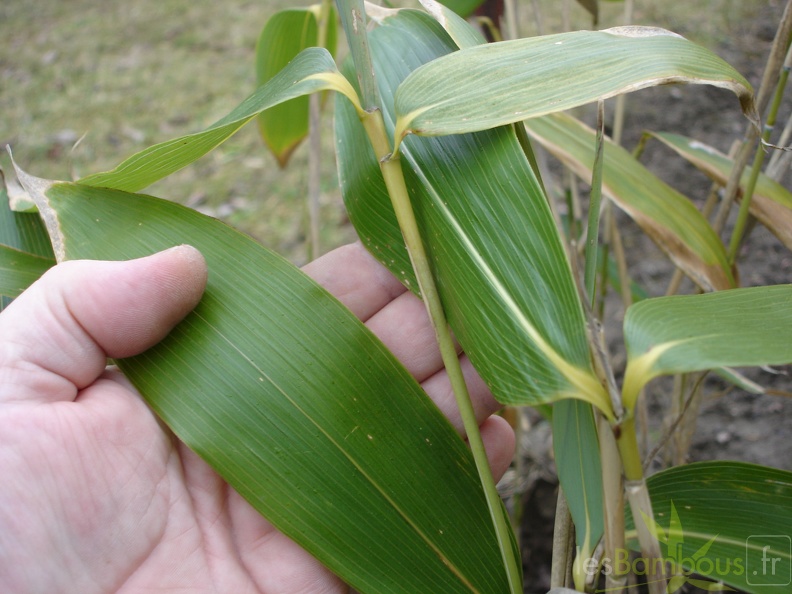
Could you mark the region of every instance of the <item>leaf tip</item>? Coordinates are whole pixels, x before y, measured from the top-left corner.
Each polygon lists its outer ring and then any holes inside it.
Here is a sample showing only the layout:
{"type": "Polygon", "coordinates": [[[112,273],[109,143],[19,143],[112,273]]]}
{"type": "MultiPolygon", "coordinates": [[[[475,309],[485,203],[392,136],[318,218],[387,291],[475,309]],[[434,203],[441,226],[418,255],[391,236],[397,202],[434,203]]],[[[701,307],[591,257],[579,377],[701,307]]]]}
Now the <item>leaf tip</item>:
{"type": "Polygon", "coordinates": [[[51,206],[46,193],[56,182],[33,176],[24,171],[14,160],[10,147],[7,147],[18,181],[38,209],[39,213],[43,220],[50,238],[55,256],[58,262],[66,259],[64,244],[59,222],[55,211],[51,206]]]}

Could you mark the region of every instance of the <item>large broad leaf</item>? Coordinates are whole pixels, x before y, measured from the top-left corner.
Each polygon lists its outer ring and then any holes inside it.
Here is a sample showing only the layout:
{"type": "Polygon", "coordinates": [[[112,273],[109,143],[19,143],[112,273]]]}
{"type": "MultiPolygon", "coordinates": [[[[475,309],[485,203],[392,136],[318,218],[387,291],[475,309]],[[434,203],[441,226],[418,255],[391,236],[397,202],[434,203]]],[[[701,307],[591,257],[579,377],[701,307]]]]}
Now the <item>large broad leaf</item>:
{"type": "MultiPolygon", "coordinates": [[[[304,49],[317,46],[319,42],[318,28],[319,6],[308,8],[289,9],[278,12],[268,20],[259,38],[256,49],[256,67],[258,85],[267,83],[304,49]]],[[[266,110],[258,116],[259,128],[263,139],[282,167],[286,165],[293,151],[308,134],[309,106],[308,96],[301,96],[266,110]]],[[[336,19],[335,10],[331,9],[326,22],[326,48],[332,55],[335,51],[336,41],[336,19]]]]}
{"type": "Polygon", "coordinates": [[[294,98],[324,90],[338,90],[353,99],[354,95],[346,80],[338,72],[332,57],[324,48],[310,48],[300,53],[290,64],[258,89],[229,114],[202,132],[194,133],[155,145],[135,154],[110,171],[89,175],[78,181],[82,184],[131,191],[137,191],[188,165],[215,148],[230,137],[245,124],[264,110],[294,98]]]}
{"type": "MultiPolygon", "coordinates": [[[[667,559],[674,563],[681,575],[675,578],[677,584],[689,583],[702,588],[714,588],[714,584],[692,577],[692,572],[752,594],[788,594],[792,581],[792,473],[756,465],[737,462],[701,462],[665,470],[649,478],[648,483],[656,524],[655,528],[667,559]]],[[[632,529],[633,521],[628,511],[627,526],[632,529]]],[[[612,568],[616,569],[617,560],[612,560],[612,568]]]]}
{"type": "Polygon", "coordinates": [[[553,444],[557,471],[576,530],[577,554],[584,559],[589,557],[598,543],[604,531],[602,470],[596,425],[592,408],[589,404],[576,400],[565,400],[555,404],[553,408],[552,424],[553,444]]]}
{"type": "Polygon", "coordinates": [[[749,83],[730,66],[710,51],[665,30],[640,27],[621,27],[599,32],[582,31],[509,41],[466,48],[425,65],[406,78],[396,96],[397,143],[404,134],[441,135],[477,131],[567,109],[598,100],[656,85],[678,82],[708,84],[730,89],[738,95],[746,113],[753,121],[758,122],[749,83]]]}
{"type": "Polygon", "coordinates": [[[0,297],[15,298],[30,285],[35,281],[54,264],[54,260],[25,252],[0,244],[0,297]]]}
{"type": "MultiPolygon", "coordinates": [[[[511,127],[471,135],[429,139],[412,137],[404,144],[402,160],[415,211],[439,285],[440,294],[454,332],[481,375],[501,402],[513,404],[539,404],[567,397],[583,398],[609,411],[609,401],[592,373],[582,309],[567,259],[547,203],[511,127]]],[[[336,102],[336,139],[341,185],[352,223],[371,252],[413,289],[415,283],[399,229],[375,158],[354,110],[344,102],[336,102]]],[[[423,12],[403,10],[388,18],[370,36],[371,49],[387,127],[393,128],[393,95],[397,86],[414,68],[457,47],[437,23],[423,12]]]]}
{"type": "Polygon", "coordinates": [[[12,211],[9,205],[8,195],[2,170],[0,168],[0,310],[7,306],[11,299],[17,295],[55,263],[51,245],[44,225],[37,213],[21,213],[12,211]]]}
{"type": "Polygon", "coordinates": [[[632,407],[641,387],[652,378],[666,374],[681,373],[732,366],[780,365],[792,362],[792,284],[729,290],[710,294],[664,297],[644,300],[630,307],[625,314],[624,333],[628,357],[623,394],[625,406],[632,407]]]}
{"type": "MultiPolygon", "coordinates": [[[[604,155],[602,191],[635,220],[680,269],[706,290],[734,288],[735,282],[723,244],[703,216],[688,199],[660,180],[621,147],[607,140],[604,155]]],[[[590,179],[594,160],[595,132],[577,120],[565,114],[555,114],[525,121],[527,132],[566,165],[584,179],[590,179]]]]}
{"type": "MultiPolygon", "coordinates": [[[[792,193],[773,179],[760,173],[756,183],[750,206],[750,212],[784,243],[787,248],[792,249],[792,193]]],[[[652,136],[660,140],[694,165],[713,180],[725,186],[733,168],[733,160],[712,147],[700,142],[680,135],[668,133],[651,133],[652,136]]],[[[747,169],[742,175],[742,187],[747,184],[751,172],[747,169]]]]}
{"type": "Polygon", "coordinates": [[[166,200],[77,184],[40,184],[39,209],[45,214],[59,258],[128,259],[187,242],[197,247],[205,255],[209,270],[208,287],[200,304],[164,341],[139,356],[119,361],[119,366],[178,437],[199,454],[264,515],[356,589],[371,593],[505,592],[507,585],[495,536],[470,452],[445,418],[384,346],[342,305],[287,261],[219,222],[166,200]]]}

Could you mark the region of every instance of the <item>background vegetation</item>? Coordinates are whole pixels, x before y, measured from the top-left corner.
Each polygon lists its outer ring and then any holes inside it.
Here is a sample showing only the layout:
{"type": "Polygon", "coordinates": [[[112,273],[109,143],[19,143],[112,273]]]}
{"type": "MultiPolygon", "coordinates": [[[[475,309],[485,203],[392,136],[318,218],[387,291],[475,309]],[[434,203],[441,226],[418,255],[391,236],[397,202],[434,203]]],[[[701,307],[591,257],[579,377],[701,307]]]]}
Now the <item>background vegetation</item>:
{"type": "MultiPolygon", "coordinates": [[[[246,0],[134,0],[126,2],[93,0],[10,0],[0,4],[0,146],[11,144],[18,162],[36,174],[53,179],[70,179],[110,168],[134,152],[159,141],[202,129],[230,111],[255,86],[254,51],[256,40],[267,18],[278,10],[293,4],[285,0],[250,1],[246,0]]],[[[305,261],[305,146],[298,149],[291,167],[283,172],[265,150],[252,125],[193,166],[152,186],[146,192],[188,204],[231,223],[300,264],[305,261]]],[[[769,3],[764,0],[710,0],[691,3],[642,0],[636,3],[635,23],[664,26],[717,50],[761,63],[765,55],[756,44],[756,13],[769,3]]],[[[355,235],[344,214],[335,176],[330,133],[325,133],[326,158],[322,188],[323,250],[353,240],[355,235]]],[[[542,30],[551,33],[560,29],[559,1],[540,0],[519,4],[524,36],[538,33],[534,4],[540,8],[542,30]]],[[[604,3],[599,27],[622,23],[623,2],[604,3]]],[[[574,2],[569,13],[574,28],[591,28],[590,16],[574,2]]],[[[728,99],[735,131],[743,126],[740,115],[728,99]]],[[[671,91],[654,92],[660,106],[671,91]]],[[[764,34],[772,37],[774,26],[764,34]]]]}
{"type": "MultiPolygon", "coordinates": [[[[199,2],[135,0],[124,4],[77,1],[65,3],[37,0],[33,2],[6,2],[0,9],[0,144],[12,144],[18,162],[32,173],[48,178],[69,179],[110,168],[127,156],[156,142],[203,128],[228,112],[254,87],[253,55],[256,38],[269,16],[288,2],[199,2]]],[[[231,223],[298,263],[305,262],[305,146],[298,151],[290,168],[282,172],[264,148],[252,125],[196,164],[150,187],[147,192],[176,200],[231,223]]],[[[665,26],[715,50],[757,85],[781,7],[779,2],[719,0],[685,3],[639,0],[633,23],[665,26]]],[[[714,89],[673,87],[648,90],[628,98],[626,146],[632,149],[643,127],[685,133],[727,152],[730,141],[740,136],[745,125],[731,95],[714,89]]],[[[693,450],[693,456],[743,459],[790,468],[788,431],[778,420],[779,413],[792,412],[789,399],[761,399],[733,393],[711,417],[702,416],[703,440],[715,447],[693,450]],[[768,444],[771,432],[778,439],[768,444]]],[[[787,251],[762,229],[748,241],[740,267],[744,285],[789,282],[792,262],[787,251]]],[[[622,217],[633,276],[653,295],[664,293],[671,265],[622,217]]],[[[326,155],[323,178],[323,250],[355,238],[345,216],[335,177],[330,130],[324,136],[326,155]]],[[[692,197],[704,197],[710,182],[669,152],[655,146],[644,159],[655,172],[692,197]]],[[[559,1],[522,2],[522,35],[560,30],[559,1]]],[[[623,3],[604,3],[599,28],[622,23],[623,3]]],[[[589,16],[571,1],[571,28],[591,28],[589,16]]],[[[652,419],[663,419],[668,387],[657,388],[652,419]]],[[[544,472],[553,463],[539,459],[527,472],[544,472]]],[[[517,490],[527,491],[526,476],[510,477],[517,490]]],[[[535,442],[547,433],[531,432],[524,439],[535,442]]],[[[536,526],[525,526],[526,538],[540,533],[536,526]]],[[[531,455],[548,451],[546,445],[533,448],[531,455]]],[[[535,513],[526,513],[527,524],[535,520],[535,513]]],[[[538,502],[536,508],[553,508],[538,502]]]]}

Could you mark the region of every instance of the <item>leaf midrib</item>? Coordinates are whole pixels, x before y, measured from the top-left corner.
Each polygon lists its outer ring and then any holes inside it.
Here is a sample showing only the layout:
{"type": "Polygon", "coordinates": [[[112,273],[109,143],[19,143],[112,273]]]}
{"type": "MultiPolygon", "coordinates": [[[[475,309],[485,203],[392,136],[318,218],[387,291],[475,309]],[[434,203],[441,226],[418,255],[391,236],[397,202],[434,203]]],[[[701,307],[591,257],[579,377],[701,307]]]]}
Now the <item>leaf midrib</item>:
{"type": "Polygon", "coordinates": [[[286,400],[297,411],[321,433],[353,466],[376,490],[414,531],[435,553],[442,562],[461,583],[472,592],[476,594],[481,594],[458,568],[446,557],[442,551],[397,503],[379,483],[372,478],[350,453],[337,441],[306,411],[268,374],[262,369],[235,344],[207,319],[196,312],[196,316],[217,334],[226,344],[243,358],[261,377],[266,379],[286,400]]]}

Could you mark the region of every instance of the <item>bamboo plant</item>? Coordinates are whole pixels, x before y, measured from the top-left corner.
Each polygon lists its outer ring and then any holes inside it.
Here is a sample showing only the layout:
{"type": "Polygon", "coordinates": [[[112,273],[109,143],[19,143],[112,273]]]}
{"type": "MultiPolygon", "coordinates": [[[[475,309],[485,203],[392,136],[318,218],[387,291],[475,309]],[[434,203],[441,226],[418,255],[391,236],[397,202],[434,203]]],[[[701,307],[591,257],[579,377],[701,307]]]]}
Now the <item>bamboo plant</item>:
{"type": "MultiPolygon", "coordinates": [[[[54,262],[78,258],[129,259],[185,242],[200,248],[209,263],[209,283],[202,303],[165,341],[144,354],[116,362],[166,424],[267,518],[361,593],[523,592],[519,552],[486,461],[457,358],[456,338],[500,403],[551,410],[559,477],[574,525],[576,552],[555,586],[594,589],[599,575],[629,574],[636,566],[619,556],[632,546],[654,570],[646,577],[651,592],[674,591],[695,572],[749,592],[782,592],[771,576],[749,574],[749,563],[768,550],[789,570],[791,556],[776,544],[749,543],[751,534],[791,534],[790,515],[778,515],[792,492],[790,473],[741,463],[710,463],[668,469],[646,479],[634,416],[642,387],[660,375],[792,361],[792,286],[739,289],[732,259],[715,231],[688,200],[655,178],[631,154],[562,112],[659,84],[707,84],[732,90],[752,128],[760,126],[752,87],[740,74],[711,52],[665,30],[632,27],[566,33],[487,44],[476,30],[448,7],[426,0],[423,9],[380,9],[356,0],[339,0],[337,7],[351,55],[339,68],[331,52],[336,24],[326,5],[288,15],[308,32],[283,68],[262,77],[262,84],[233,111],[205,130],[153,145],[109,170],[68,183],[43,180],[16,169],[38,215],[3,206],[0,212],[0,294],[13,298],[54,262]],[[177,204],[139,193],[150,184],[192,163],[256,118],[283,161],[306,131],[279,130],[270,110],[306,114],[305,96],[335,92],[335,143],[341,189],[350,218],[366,248],[426,303],[469,437],[467,446],[395,358],[350,312],[288,262],[227,226],[177,204]],[[621,386],[602,341],[592,302],[597,271],[599,208],[592,206],[582,258],[557,224],[532,148],[541,144],[632,218],[705,294],[645,299],[629,307],[623,324],[627,364],[621,386]],[[746,563],[721,573],[722,561],[739,558],[746,563]]],[[[706,165],[712,177],[727,175],[729,162],[706,165]]],[[[777,209],[789,209],[792,203],[767,197],[777,209]]],[[[765,196],[763,177],[755,176],[757,192],[765,196]]]]}

